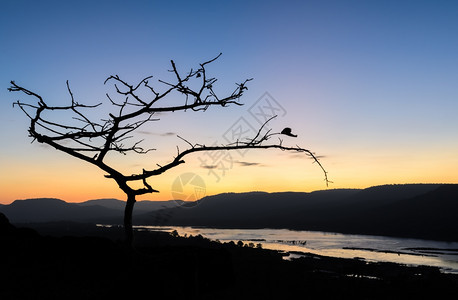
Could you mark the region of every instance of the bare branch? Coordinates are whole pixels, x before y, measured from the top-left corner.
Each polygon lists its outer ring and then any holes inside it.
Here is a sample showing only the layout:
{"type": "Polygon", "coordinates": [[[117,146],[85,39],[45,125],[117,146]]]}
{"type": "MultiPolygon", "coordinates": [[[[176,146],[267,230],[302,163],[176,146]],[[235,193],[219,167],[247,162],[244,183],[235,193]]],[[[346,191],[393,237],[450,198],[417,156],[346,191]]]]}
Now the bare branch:
{"type": "Polygon", "coordinates": [[[177,137],[189,144],[191,147],[192,148],[194,148],[194,145],[193,145],[187,140],[178,135],[177,136],[177,137]]]}
{"type": "Polygon", "coordinates": [[[275,135],[279,135],[283,134],[279,132],[273,133],[269,129],[259,140],[258,138],[263,129],[267,124],[269,122],[277,116],[273,116],[262,125],[255,136],[247,142],[243,142],[237,141],[237,142],[225,145],[213,146],[207,146],[199,144],[193,144],[180,136],[176,136],[185,142],[191,147],[181,153],[177,145],[177,156],[170,163],[163,165],[158,165],[159,168],[149,171],[143,170],[142,174],[133,175],[124,177],[128,182],[159,175],[176,166],[177,166],[186,162],[182,159],[188,155],[196,152],[211,151],[219,151],[223,150],[228,151],[246,149],[277,149],[285,151],[301,152],[312,158],[314,162],[318,164],[324,174],[325,180],[327,187],[330,182],[328,179],[327,172],[313,152],[297,145],[295,147],[283,146],[283,140],[279,138],[279,142],[275,144],[270,144],[264,145],[263,142],[267,141],[269,138],[275,135]]]}
{"type": "Polygon", "coordinates": [[[193,111],[205,111],[211,107],[226,107],[230,105],[243,105],[240,100],[252,78],[236,83],[235,89],[229,95],[220,95],[216,93],[217,78],[208,75],[207,66],[217,60],[221,54],[200,64],[198,68],[181,73],[172,59],[171,64],[174,81],[157,80],[158,88],[148,81],[153,77],[148,76],[133,84],[122,79],[117,75],[110,75],[103,84],[111,83],[114,90],[114,97],[107,93],[105,101],[114,109],[103,118],[95,120],[86,111],[99,108],[102,104],[88,105],[78,103],[67,80],[66,85],[71,101],[70,105],[56,106],[49,106],[40,95],[18,85],[12,80],[9,92],[19,92],[34,98],[38,103],[14,102],[12,106],[18,106],[30,120],[29,134],[33,141],[46,144],[58,150],[94,165],[107,173],[105,177],[113,179],[127,196],[130,216],[126,208],[125,223],[126,228],[132,228],[132,207],[137,195],[157,192],[146,180],[151,177],[162,174],[172,168],[184,163],[184,157],[194,153],[208,151],[229,151],[243,149],[276,149],[303,153],[317,164],[324,173],[326,184],[330,183],[326,171],[314,153],[306,148],[285,146],[280,136],[284,134],[292,136],[291,131],[274,132],[270,129],[266,131],[266,126],[275,116],[266,121],[258,130],[253,137],[243,141],[238,140],[233,143],[214,146],[210,146],[194,143],[178,135],[177,137],[187,144],[188,149],[181,151],[177,145],[177,154],[170,162],[161,165],[157,164],[151,171],[143,169],[141,173],[126,175],[107,163],[105,159],[109,153],[119,153],[124,155],[128,153],[145,154],[156,149],[141,147],[142,139],[138,139],[135,134],[144,124],[160,120],[152,117],[158,112],[193,111]],[[178,102],[166,102],[165,99],[177,93],[182,96],[178,102]],[[130,182],[138,181],[144,184],[142,188],[131,187],[130,182]],[[267,143],[273,136],[278,136],[278,141],[267,143]],[[71,117],[62,121],[61,113],[71,117]]]}
{"type": "Polygon", "coordinates": [[[177,145],[177,155],[171,161],[162,165],[156,164],[155,168],[149,171],[144,169],[140,174],[123,174],[113,166],[108,164],[105,159],[109,153],[118,153],[126,155],[127,153],[144,154],[156,149],[152,148],[146,149],[140,146],[143,140],[135,138],[135,132],[146,123],[160,120],[152,117],[156,113],[182,111],[205,111],[211,107],[226,107],[230,105],[242,105],[239,100],[247,89],[247,84],[252,78],[237,84],[232,93],[228,95],[218,95],[215,90],[217,79],[208,75],[206,67],[220,57],[221,53],[215,57],[200,64],[200,68],[184,73],[180,73],[174,61],[170,61],[175,79],[174,81],[157,80],[163,91],[155,88],[149,81],[153,76],[147,76],[135,84],[131,84],[116,75],[109,76],[104,83],[112,82],[117,99],[107,93],[108,102],[115,110],[99,120],[94,120],[91,115],[86,113],[87,109],[97,109],[102,103],[94,105],[85,105],[77,102],[67,80],[66,82],[67,90],[71,99],[71,104],[63,106],[48,106],[40,95],[22,87],[11,81],[10,92],[20,92],[37,99],[37,104],[16,101],[12,106],[18,106],[30,120],[29,134],[33,141],[46,144],[69,155],[92,164],[106,172],[105,177],[113,179],[121,190],[128,196],[124,218],[127,241],[132,243],[132,211],[136,196],[149,193],[160,192],[147,183],[148,178],[161,174],[185,162],[184,157],[194,153],[208,151],[229,151],[241,149],[276,149],[303,153],[317,163],[324,173],[326,185],[330,182],[327,173],[314,153],[305,148],[284,146],[280,134],[292,135],[290,130],[272,133],[271,129],[265,130],[266,124],[272,120],[275,116],[265,122],[252,138],[225,145],[210,146],[194,143],[178,135],[177,137],[186,143],[189,148],[181,152],[177,145]],[[183,96],[183,102],[164,102],[173,93],[177,92],[183,96]],[[130,182],[141,181],[144,187],[138,188],[131,187],[130,182]],[[266,143],[270,138],[278,134],[278,142],[266,143]],[[60,113],[71,114],[65,121],[61,121],[60,113]],[[48,115],[58,116],[52,119],[48,115]]]}
{"type": "Polygon", "coordinates": [[[268,138],[273,135],[268,133],[270,133],[270,129],[260,140],[256,141],[262,131],[267,124],[268,123],[272,120],[278,116],[276,115],[274,115],[265,122],[259,129],[257,133],[254,138],[252,138],[250,142],[247,143],[247,145],[254,145],[259,144],[268,139],[268,138]]]}

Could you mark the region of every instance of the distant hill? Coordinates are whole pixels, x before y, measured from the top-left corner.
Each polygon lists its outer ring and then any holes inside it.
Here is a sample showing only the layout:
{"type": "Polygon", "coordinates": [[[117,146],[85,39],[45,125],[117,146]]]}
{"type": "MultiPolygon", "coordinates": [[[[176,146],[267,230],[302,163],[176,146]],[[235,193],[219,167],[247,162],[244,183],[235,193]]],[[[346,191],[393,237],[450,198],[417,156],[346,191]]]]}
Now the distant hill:
{"type": "Polygon", "coordinates": [[[51,222],[64,220],[82,222],[92,222],[96,220],[110,219],[117,218],[122,219],[118,210],[112,209],[97,205],[86,207],[73,203],[68,203],[59,199],[41,198],[35,199],[17,200],[9,205],[5,205],[0,208],[0,211],[6,215],[12,223],[45,222],[51,222]]]}
{"type": "MultiPolygon", "coordinates": [[[[318,191],[309,193],[288,192],[276,193],[257,192],[243,193],[227,193],[206,197],[196,202],[177,205],[177,201],[138,201],[135,206],[133,222],[139,225],[168,225],[201,226],[224,228],[282,228],[363,234],[368,234],[458,241],[458,184],[407,184],[405,185],[385,185],[362,189],[339,189],[318,191]]],[[[92,200],[81,203],[68,203],[58,199],[29,199],[15,201],[8,205],[0,206],[0,210],[14,223],[47,222],[65,221],[121,224],[125,202],[117,199],[104,199],[92,200]]]]}
{"type": "MultiPolygon", "coordinates": [[[[365,231],[368,232],[385,235],[395,235],[407,237],[414,236],[433,239],[453,240],[458,241],[458,185],[443,185],[432,191],[413,197],[402,199],[398,201],[381,206],[368,212],[360,218],[360,222],[365,224],[365,231]]],[[[353,222],[353,226],[358,225],[357,222],[353,222]]]]}
{"type": "Polygon", "coordinates": [[[106,208],[118,210],[122,210],[125,206],[125,201],[120,200],[116,199],[97,199],[93,200],[89,200],[84,202],[78,203],[78,205],[88,207],[98,205],[106,208]]]}
{"type": "Polygon", "coordinates": [[[458,241],[458,185],[422,184],[409,184],[407,185],[388,185],[373,187],[361,190],[351,190],[345,189],[320,191],[309,193],[267,193],[259,192],[235,194],[228,193],[207,197],[199,201],[199,204],[191,208],[178,207],[154,212],[144,219],[139,215],[135,220],[140,224],[147,224],[152,215],[162,215],[164,220],[163,225],[204,226],[226,228],[286,228],[300,230],[312,230],[364,234],[382,235],[458,241]]]}
{"type": "MultiPolygon", "coordinates": [[[[123,218],[123,213],[125,202],[117,199],[105,199],[91,200],[80,203],[68,203],[60,199],[46,198],[39,198],[35,199],[17,200],[8,205],[0,206],[0,212],[4,213],[12,223],[27,223],[68,221],[79,222],[92,222],[101,223],[105,222],[112,223],[121,223],[123,218]]],[[[177,202],[173,201],[138,201],[134,210],[134,215],[139,214],[144,214],[156,210],[177,206],[177,202]]]]}
{"type": "MultiPolygon", "coordinates": [[[[134,208],[134,213],[136,214],[153,211],[158,209],[171,208],[177,206],[177,204],[181,204],[183,201],[177,200],[179,201],[154,201],[144,200],[142,201],[137,201],[134,208]]],[[[90,200],[77,204],[85,207],[97,205],[112,209],[120,210],[124,210],[126,202],[121,200],[115,199],[99,199],[95,200],[90,200]]]]}

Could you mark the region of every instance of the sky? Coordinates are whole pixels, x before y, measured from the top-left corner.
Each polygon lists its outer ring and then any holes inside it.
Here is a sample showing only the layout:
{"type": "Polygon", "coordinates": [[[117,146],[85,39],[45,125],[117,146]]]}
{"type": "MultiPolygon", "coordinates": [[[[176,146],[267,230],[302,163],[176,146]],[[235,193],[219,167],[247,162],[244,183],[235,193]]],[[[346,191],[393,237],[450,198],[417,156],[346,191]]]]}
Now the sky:
{"type": "MultiPolygon", "coordinates": [[[[66,84],[67,79],[78,102],[90,104],[107,101],[106,94],[115,95],[114,87],[103,82],[111,75],[117,75],[133,84],[150,75],[154,76],[151,83],[160,88],[159,79],[170,79],[171,59],[183,73],[222,53],[220,58],[208,66],[208,73],[219,79],[214,88],[222,94],[231,92],[237,83],[253,78],[241,100],[245,106],[213,107],[205,112],[167,113],[136,136],[145,140],[145,145],[158,149],[142,156],[113,156],[110,161],[126,173],[137,173],[171,161],[178,148],[184,150],[187,146],[177,135],[195,143],[220,144],[227,142],[238,129],[256,130],[269,113],[278,115],[270,125],[273,131],[290,126],[298,138],[284,137],[284,145],[298,145],[316,153],[333,183],[327,187],[321,169],[304,155],[273,150],[223,153],[199,153],[185,158],[186,163],[148,181],[159,193],[145,195],[140,199],[167,200],[176,197],[173,193],[185,178],[200,178],[198,186],[205,189],[199,196],[230,192],[266,191],[270,192],[293,191],[309,192],[329,188],[363,188],[384,184],[425,183],[458,183],[458,17],[458,1],[326,1],[84,1],[19,1],[2,1],[0,14],[0,203],[7,204],[17,199],[51,197],[73,202],[102,198],[126,198],[114,182],[104,177],[105,173],[93,166],[30,139],[27,132],[29,120],[12,102],[19,100],[34,103],[34,98],[6,91],[11,80],[40,95],[50,104],[63,105],[71,103],[66,84]]],[[[183,194],[196,192],[195,185],[185,185],[183,194]]],[[[92,117],[103,118],[108,112],[98,110],[92,117]]]]}

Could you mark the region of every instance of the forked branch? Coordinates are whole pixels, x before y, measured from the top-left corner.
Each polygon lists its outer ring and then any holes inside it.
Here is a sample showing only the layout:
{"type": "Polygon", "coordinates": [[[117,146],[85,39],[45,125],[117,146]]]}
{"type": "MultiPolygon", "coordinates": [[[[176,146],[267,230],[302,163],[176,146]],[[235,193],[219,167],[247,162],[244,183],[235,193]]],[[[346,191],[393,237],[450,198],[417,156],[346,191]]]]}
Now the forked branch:
{"type": "Polygon", "coordinates": [[[193,144],[187,140],[179,136],[178,137],[189,145],[189,148],[181,152],[178,149],[178,153],[170,163],[159,166],[155,169],[148,171],[144,169],[142,174],[131,175],[125,177],[127,181],[143,180],[143,179],[162,174],[168,170],[181,164],[185,163],[184,157],[196,152],[213,151],[227,151],[247,149],[278,149],[284,151],[289,151],[303,153],[308,157],[312,159],[315,164],[316,162],[323,172],[326,185],[327,187],[330,182],[328,178],[327,172],[315,154],[309,150],[296,145],[293,147],[283,145],[283,140],[279,138],[277,142],[273,143],[265,143],[274,136],[285,135],[284,133],[278,132],[273,133],[269,129],[265,133],[261,134],[262,130],[266,127],[267,123],[276,117],[276,115],[266,121],[260,128],[254,137],[245,141],[238,141],[238,142],[225,145],[213,146],[209,146],[198,144],[193,144]]]}
{"type": "Polygon", "coordinates": [[[173,80],[157,80],[158,87],[151,83],[152,76],[147,76],[134,85],[115,75],[110,76],[105,80],[105,84],[112,83],[114,88],[114,95],[106,94],[108,104],[114,111],[110,113],[105,112],[106,118],[95,119],[87,112],[102,109],[102,102],[91,105],[79,104],[67,80],[66,84],[70,100],[68,105],[56,106],[50,105],[39,95],[11,81],[10,92],[20,92],[35,99],[35,103],[16,101],[13,105],[19,107],[30,120],[29,135],[38,142],[47,144],[58,150],[94,165],[107,173],[106,177],[114,179],[120,188],[127,196],[127,202],[124,222],[128,239],[132,241],[132,211],[136,195],[158,192],[146,180],[151,177],[159,175],[185,162],[184,157],[197,152],[245,149],[276,149],[303,153],[317,163],[324,173],[326,184],[329,183],[327,173],[313,152],[297,145],[293,147],[284,145],[281,135],[292,136],[289,127],[280,132],[265,131],[266,126],[274,117],[266,121],[252,138],[246,140],[219,146],[208,146],[191,142],[179,136],[177,137],[187,144],[188,148],[181,152],[177,146],[177,154],[172,161],[149,170],[144,169],[138,174],[124,174],[108,162],[106,158],[109,153],[126,153],[145,154],[155,149],[141,147],[142,139],[137,138],[135,133],[147,123],[159,121],[158,113],[182,111],[205,111],[211,107],[225,107],[229,105],[241,105],[240,98],[247,89],[247,83],[253,79],[247,79],[237,84],[232,93],[222,96],[215,93],[217,79],[208,75],[207,66],[220,57],[221,53],[214,58],[200,64],[197,69],[181,73],[173,60],[171,61],[173,80]],[[183,101],[177,102],[166,101],[174,92],[183,95],[183,101]],[[140,181],[144,187],[134,188],[129,185],[134,181],[140,181]],[[67,118],[62,118],[60,113],[66,114],[67,118]],[[273,137],[279,138],[272,142],[273,137]]]}

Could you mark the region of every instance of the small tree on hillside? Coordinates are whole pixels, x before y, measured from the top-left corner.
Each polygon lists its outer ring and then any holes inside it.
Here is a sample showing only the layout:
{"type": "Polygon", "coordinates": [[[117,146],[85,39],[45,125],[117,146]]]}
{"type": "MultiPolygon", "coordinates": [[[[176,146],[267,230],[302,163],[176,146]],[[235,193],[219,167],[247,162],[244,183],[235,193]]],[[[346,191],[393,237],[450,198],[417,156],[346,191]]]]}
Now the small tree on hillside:
{"type": "Polygon", "coordinates": [[[159,192],[147,182],[148,178],[160,175],[170,169],[184,163],[184,157],[194,152],[245,149],[268,149],[272,148],[303,153],[313,159],[323,171],[327,182],[326,172],[312,152],[298,146],[284,146],[280,135],[293,136],[289,127],[277,133],[264,129],[269,120],[260,127],[256,135],[249,139],[219,146],[209,146],[190,142],[180,137],[189,146],[183,151],[179,150],[172,160],[162,165],[151,166],[150,161],[144,164],[150,166],[138,173],[124,174],[106,159],[109,153],[126,153],[145,154],[155,149],[146,149],[141,146],[142,140],[135,139],[134,133],[147,123],[159,121],[157,117],[159,113],[180,111],[189,112],[204,112],[212,106],[226,107],[230,105],[242,105],[239,100],[247,88],[248,79],[236,85],[235,90],[228,95],[223,96],[217,95],[214,89],[217,78],[208,76],[206,67],[221,55],[201,64],[196,70],[191,69],[187,74],[180,73],[172,59],[170,72],[174,74],[172,82],[159,80],[162,91],[150,84],[151,75],[132,85],[115,75],[107,78],[104,84],[113,83],[118,100],[106,93],[107,98],[106,102],[110,107],[105,118],[94,120],[92,111],[104,104],[88,105],[77,102],[67,80],[67,88],[71,101],[67,106],[50,106],[40,95],[21,86],[12,81],[9,91],[23,93],[36,99],[36,104],[20,101],[14,102],[30,119],[29,135],[35,141],[49,145],[58,150],[96,166],[108,174],[104,176],[114,180],[127,197],[124,215],[124,225],[127,243],[131,244],[133,239],[132,214],[137,195],[159,192]],[[172,96],[175,91],[181,94],[183,101],[173,102],[172,96]],[[273,136],[278,136],[274,143],[268,143],[273,136]],[[141,182],[141,187],[133,187],[135,182],[141,182]]]}

